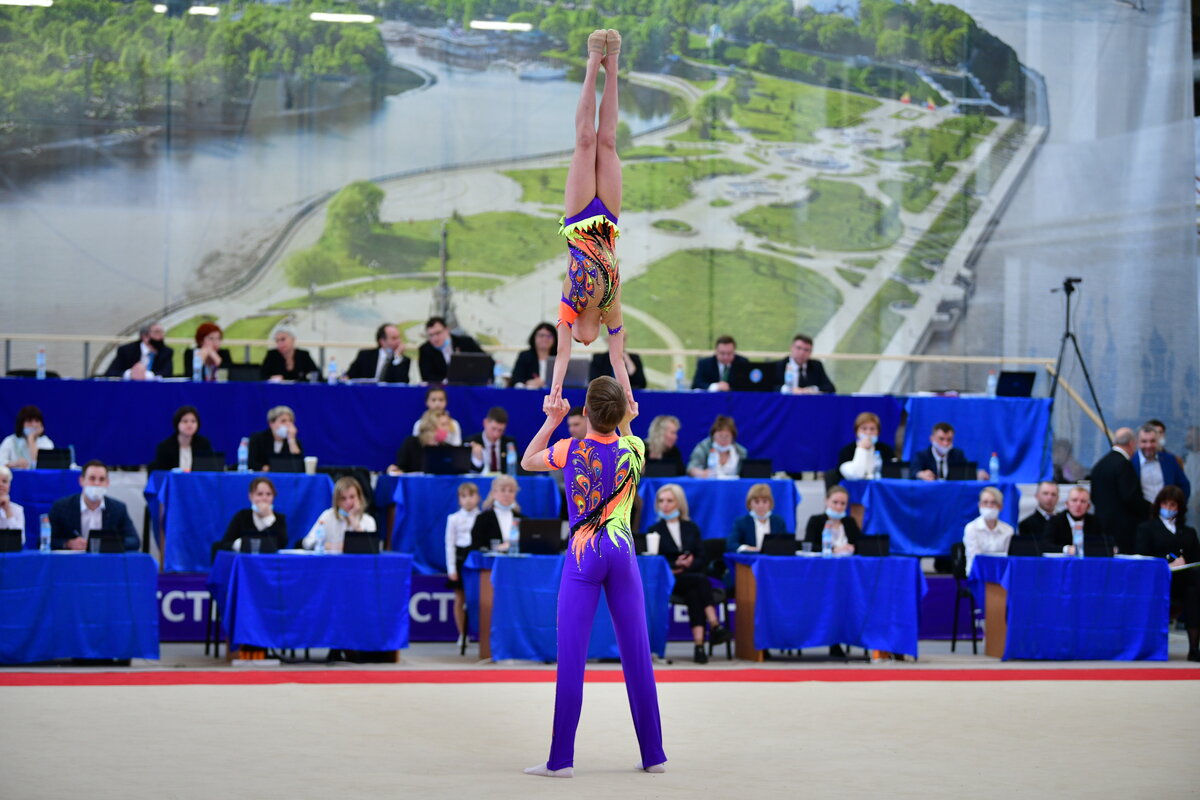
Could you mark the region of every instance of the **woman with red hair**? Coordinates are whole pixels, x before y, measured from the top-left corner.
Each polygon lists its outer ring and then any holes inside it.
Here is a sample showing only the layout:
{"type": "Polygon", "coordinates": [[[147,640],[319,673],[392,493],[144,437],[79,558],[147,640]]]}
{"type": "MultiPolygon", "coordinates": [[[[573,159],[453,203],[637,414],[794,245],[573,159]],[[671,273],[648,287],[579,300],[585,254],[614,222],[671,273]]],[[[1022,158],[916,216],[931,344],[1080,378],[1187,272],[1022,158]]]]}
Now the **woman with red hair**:
{"type": "Polygon", "coordinates": [[[204,322],[197,329],[195,334],[196,348],[188,348],[184,355],[184,373],[190,380],[193,376],[194,356],[199,355],[203,367],[203,381],[216,381],[216,370],[233,362],[228,349],[220,347],[223,337],[223,330],[213,322],[204,322]]]}

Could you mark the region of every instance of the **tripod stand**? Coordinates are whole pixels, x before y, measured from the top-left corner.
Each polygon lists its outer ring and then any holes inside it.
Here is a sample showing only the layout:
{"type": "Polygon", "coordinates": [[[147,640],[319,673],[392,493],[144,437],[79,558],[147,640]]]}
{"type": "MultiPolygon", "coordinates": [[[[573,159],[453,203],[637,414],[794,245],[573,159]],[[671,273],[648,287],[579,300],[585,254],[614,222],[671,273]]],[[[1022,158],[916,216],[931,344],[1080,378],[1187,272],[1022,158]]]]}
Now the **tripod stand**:
{"type": "Polygon", "coordinates": [[[1086,362],[1071,327],[1071,297],[1075,290],[1075,284],[1082,282],[1081,278],[1068,278],[1063,281],[1062,290],[1065,295],[1066,305],[1064,329],[1049,397],[1053,402],[1055,398],[1068,340],[1072,345],[1091,395],[1093,403],[1100,420],[1102,429],[1111,447],[1112,442],[1094,386],[1087,368],[1086,362]]]}

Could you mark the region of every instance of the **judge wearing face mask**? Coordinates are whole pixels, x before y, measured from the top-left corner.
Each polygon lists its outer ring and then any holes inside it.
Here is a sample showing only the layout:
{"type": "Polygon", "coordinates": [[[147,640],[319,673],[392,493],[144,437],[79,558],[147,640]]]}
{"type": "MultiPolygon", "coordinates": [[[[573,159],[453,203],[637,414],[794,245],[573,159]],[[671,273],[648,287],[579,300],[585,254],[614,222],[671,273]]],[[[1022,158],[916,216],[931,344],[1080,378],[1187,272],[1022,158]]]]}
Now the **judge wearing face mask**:
{"type": "MultiPolygon", "coordinates": [[[[1200,542],[1195,528],[1187,525],[1187,510],[1185,494],[1179,486],[1166,485],[1155,497],[1151,511],[1151,518],[1138,526],[1135,537],[1135,552],[1140,555],[1167,560],[1171,567],[1177,568],[1200,562],[1200,542]]],[[[1180,609],[1180,618],[1187,630],[1188,642],[1188,661],[1200,662],[1200,578],[1196,570],[1178,570],[1171,574],[1171,604],[1180,609]]]]}
{"type": "Polygon", "coordinates": [[[982,554],[1003,555],[1007,554],[1009,544],[1014,534],[1012,526],[998,519],[1003,506],[1003,496],[999,490],[993,487],[986,487],[980,491],[978,508],[980,515],[965,526],[963,536],[967,563],[966,567],[969,575],[975,556],[982,554]]]}
{"type": "Polygon", "coordinates": [[[36,469],[39,449],[54,449],[53,441],[45,433],[43,414],[37,406],[23,406],[16,415],[14,432],[0,441],[0,464],[13,469],[36,469]]]}
{"type": "Polygon", "coordinates": [[[838,458],[839,470],[826,472],[827,488],[842,479],[859,480],[874,477],[877,470],[881,470],[883,464],[892,462],[897,458],[894,449],[888,444],[879,442],[880,428],[880,421],[878,416],[870,412],[863,412],[856,417],[854,427],[856,441],[848,444],[839,450],[838,458]]]}
{"type": "Polygon", "coordinates": [[[375,533],[377,529],[374,517],[367,513],[365,499],[361,486],[355,478],[346,476],[339,479],[334,486],[332,507],[323,511],[301,542],[301,547],[308,550],[314,549],[318,539],[318,530],[323,526],[325,531],[324,547],[327,554],[339,554],[343,552],[345,535],[347,531],[357,531],[375,533]]]}
{"type": "Polygon", "coordinates": [[[122,377],[127,380],[153,380],[157,378],[169,378],[173,376],[173,350],[164,343],[164,330],[161,324],[155,322],[139,327],[139,339],[119,347],[105,374],[106,377],[122,377]]]}
{"type": "Polygon", "coordinates": [[[288,456],[303,457],[303,448],[298,438],[294,412],[290,407],[281,405],[271,408],[267,413],[268,429],[252,434],[249,438],[249,468],[253,471],[268,471],[271,456],[288,456]]]}
{"type": "Polygon", "coordinates": [[[476,517],[472,529],[472,550],[488,550],[492,541],[499,541],[499,551],[503,552],[509,549],[511,540],[519,538],[519,520],[522,515],[515,498],[520,488],[515,478],[507,475],[500,475],[493,479],[490,490],[482,506],[484,510],[476,517]]]}
{"type": "MultiPolygon", "coordinates": [[[[918,479],[930,481],[953,479],[963,479],[962,475],[951,476],[951,467],[968,463],[966,456],[962,450],[953,446],[955,432],[953,426],[945,422],[939,422],[933,426],[930,441],[930,446],[914,453],[910,465],[911,473],[918,479]]],[[[976,471],[976,478],[982,481],[991,479],[987,471],[981,469],[976,471]]]]}
{"type": "Polygon", "coordinates": [[[690,476],[700,478],[738,478],[741,463],[747,456],[747,449],[737,442],[737,426],[732,417],[718,414],[711,427],[709,436],[702,440],[695,446],[690,454],[687,471],[690,476]]]}
{"type": "Polygon", "coordinates": [[[811,543],[813,552],[821,552],[822,546],[823,532],[827,528],[831,531],[834,554],[854,554],[857,541],[862,534],[855,517],[848,515],[849,496],[847,490],[840,486],[833,486],[826,493],[824,513],[810,517],[806,525],[805,542],[811,543]]]}
{"type": "Polygon", "coordinates": [[[137,551],[140,541],[124,503],[106,496],[109,483],[108,467],[101,461],[93,460],[84,464],[79,480],[81,492],[61,499],[55,502],[49,513],[53,549],[86,550],[88,538],[92,531],[101,530],[116,531],[123,535],[126,551],[137,551]]]}
{"type": "Polygon", "coordinates": [[[258,532],[275,536],[277,550],[288,548],[287,522],[285,514],[274,511],[274,501],[276,497],[276,490],[272,481],[265,477],[256,477],[250,482],[248,498],[248,507],[237,511],[232,518],[222,539],[213,545],[213,557],[218,550],[240,551],[241,538],[244,533],[258,532]]]}
{"type": "Polygon", "coordinates": [[[756,483],[750,487],[746,499],[747,514],[735,520],[732,531],[727,538],[727,551],[746,552],[758,552],[766,535],[789,533],[782,517],[773,511],[774,503],[770,485],[765,483],[756,483]]]}

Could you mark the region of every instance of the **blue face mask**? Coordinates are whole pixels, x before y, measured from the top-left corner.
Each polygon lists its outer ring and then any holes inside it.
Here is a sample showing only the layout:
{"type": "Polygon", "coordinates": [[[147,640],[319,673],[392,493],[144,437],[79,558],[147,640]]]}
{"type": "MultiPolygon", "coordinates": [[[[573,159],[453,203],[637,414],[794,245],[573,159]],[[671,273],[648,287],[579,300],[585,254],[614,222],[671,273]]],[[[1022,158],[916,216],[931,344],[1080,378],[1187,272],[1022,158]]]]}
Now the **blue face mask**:
{"type": "Polygon", "coordinates": [[[840,520],[846,517],[847,513],[846,511],[837,511],[828,507],[826,509],[826,516],[832,520],[840,520]]]}
{"type": "Polygon", "coordinates": [[[660,512],[659,516],[663,519],[668,520],[674,520],[680,517],[680,509],[676,509],[670,512],[660,512]]]}
{"type": "Polygon", "coordinates": [[[273,511],[273,503],[267,503],[257,504],[252,502],[250,507],[252,511],[257,513],[262,516],[270,515],[273,511]]]}
{"type": "Polygon", "coordinates": [[[751,511],[751,513],[757,520],[764,521],[770,518],[770,511],[762,513],[755,511],[751,511]]]}
{"type": "Polygon", "coordinates": [[[505,504],[498,501],[493,501],[493,509],[501,511],[509,511],[513,508],[513,504],[505,504]]]}
{"type": "Polygon", "coordinates": [[[346,509],[339,507],[337,512],[339,517],[344,519],[349,517],[349,513],[346,509]]]}
{"type": "Polygon", "coordinates": [[[1159,507],[1159,513],[1160,517],[1165,520],[1174,520],[1177,515],[1177,510],[1168,509],[1164,507],[1159,507]]]}
{"type": "Polygon", "coordinates": [[[24,426],[23,429],[23,436],[28,437],[34,435],[36,432],[36,428],[32,426],[24,426]]]}
{"type": "Polygon", "coordinates": [[[714,443],[712,446],[715,451],[719,453],[726,453],[732,451],[732,445],[722,445],[714,443]]]}

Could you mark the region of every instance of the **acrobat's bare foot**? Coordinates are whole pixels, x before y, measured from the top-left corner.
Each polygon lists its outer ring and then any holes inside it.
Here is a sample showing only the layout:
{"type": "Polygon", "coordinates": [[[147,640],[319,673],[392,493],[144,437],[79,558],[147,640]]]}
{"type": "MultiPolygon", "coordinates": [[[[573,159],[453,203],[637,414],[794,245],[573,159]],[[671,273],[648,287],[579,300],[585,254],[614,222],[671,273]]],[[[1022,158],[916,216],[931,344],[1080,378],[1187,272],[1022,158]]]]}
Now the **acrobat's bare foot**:
{"type": "Polygon", "coordinates": [[[590,34],[587,41],[587,52],[590,59],[594,54],[602,59],[606,56],[605,55],[606,44],[608,35],[606,30],[601,29],[597,29],[590,34]]]}
{"type": "Polygon", "coordinates": [[[522,771],[526,774],[538,776],[558,778],[573,778],[573,767],[567,767],[557,770],[549,770],[546,764],[541,764],[526,768],[522,771]]]}
{"type": "Polygon", "coordinates": [[[648,767],[644,767],[639,763],[636,768],[647,773],[657,774],[661,774],[666,772],[665,762],[657,764],[648,767]]]}

